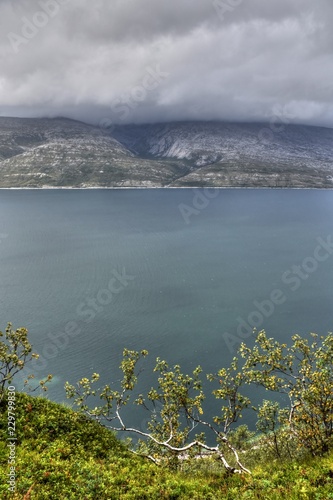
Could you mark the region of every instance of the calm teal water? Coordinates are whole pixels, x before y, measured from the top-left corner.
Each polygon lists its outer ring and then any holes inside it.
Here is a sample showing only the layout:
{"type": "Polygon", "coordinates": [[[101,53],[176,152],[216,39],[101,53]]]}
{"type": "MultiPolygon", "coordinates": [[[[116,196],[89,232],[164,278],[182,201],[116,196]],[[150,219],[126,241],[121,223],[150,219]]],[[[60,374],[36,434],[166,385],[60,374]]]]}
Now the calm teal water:
{"type": "MultiPolygon", "coordinates": [[[[252,329],[250,320],[282,341],[294,333],[306,334],[312,331],[325,334],[332,329],[333,255],[325,248],[318,249],[333,233],[333,191],[265,190],[224,190],[209,192],[210,200],[202,190],[44,190],[0,191],[0,285],[1,329],[10,321],[16,326],[28,326],[35,349],[41,354],[41,362],[33,367],[38,377],[52,372],[57,377],[50,391],[50,398],[64,400],[63,386],[66,380],[74,381],[95,371],[101,372],[103,380],[120,378],[117,369],[123,347],[149,350],[152,360],[160,356],[189,370],[199,363],[210,373],[230,361],[242,333],[251,342],[246,330],[252,329]],[[280,301],[272,307],[267,302],[272,295],[280,301]],[[198,193],[205,197],[200,201],[193,199],[198,193]],[[263,300],[267,318],[260,310],[263,300]],[[292,266],[304,266],[298,272],[292,266]]],[[[149,387],[148,362],[142,377],[143,385],[149,387]]]]}

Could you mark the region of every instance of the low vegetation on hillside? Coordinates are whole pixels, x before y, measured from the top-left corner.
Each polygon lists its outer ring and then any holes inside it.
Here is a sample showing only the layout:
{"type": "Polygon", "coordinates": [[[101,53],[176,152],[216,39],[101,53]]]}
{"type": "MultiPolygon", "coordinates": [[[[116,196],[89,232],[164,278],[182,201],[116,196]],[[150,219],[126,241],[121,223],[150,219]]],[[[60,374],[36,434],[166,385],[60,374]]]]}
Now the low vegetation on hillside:
{"type": "MultiPolygon", "coordinates": [[[[26,329],[13,330],[10,324],[3,335],[0,331],[0,474],[1,480],[0,497],[4,499],[199,499],[301,499],[328,500],[333,498],[333,334],[322,337],[312,334],[311,341],[294,335],[290,347],[268,338],[264,331],[259,332],[254,347],[241,346],[239,356],[232,361],[231,366],[208,376],[215,396],[221,403],[221,414],[211,418],[203,413],[202,373],[199,366],[191,375],[183,374],[179,366],[169,367],[165,361],[158,360],[155,367],[156,385],[148,394],[138,394],[140,363],[148,353],[125,350],[121,366],[123,378],[119,388],[112,383],[99,389],[93,389],[99,378],[97,373],[74,384],[66,384],[67,396],[74,399],[79,411],[51,402],[45,398],[14,391],[13,376],[23,369],[34,355],[26,329]],[[123,406],[131,403],[132,394],[136,394],[133,403],[151,410],[151,418],[146,431],[129,427],[123,419],[123,406]],[[265,400],[256,408],[242,390],[251,385],[264,387],[273,393],[288,395],[289,404],[280,407],[276,400],[265,400]],[[238,421],[243,411],[250,408],[257,413],[257,432],[252,432],[238,421]],[[139,434],[139,444],[134,448],[130,442],[120,441],[119,437],[129,431],[139,434]]],[[[41,389],[46,389],[49,378],[40,383],[41,389]]]]}
{"type": "Polygon", "coordinates": [[[144,187],[190,187],[311,188],[333,188],[332,165],[332,146],[333,130],[329,128],[305,126],[281,123],[278,127],[269,123],[233,123],[196,121],[153,124],[108,126],[107,122],[99,127],[63,118],[16,118],[0,117],[0,188],[23,188],[68,187],[82,188],[97,187],[101,188],[144,187]]]}

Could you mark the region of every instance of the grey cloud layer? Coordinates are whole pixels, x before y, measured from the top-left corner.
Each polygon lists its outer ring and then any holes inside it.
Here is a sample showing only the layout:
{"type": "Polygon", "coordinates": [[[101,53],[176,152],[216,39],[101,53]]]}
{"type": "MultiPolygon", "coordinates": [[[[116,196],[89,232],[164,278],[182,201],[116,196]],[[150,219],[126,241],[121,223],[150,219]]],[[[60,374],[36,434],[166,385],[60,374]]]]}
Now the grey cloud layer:
{"type": "Polygon", "coordinates": [[[332,0],[215,0],[111,0],[0,0],[0,114],[5,115],[64,115],[97,122],[103,118],[113,122],[137,122],[187,119],[268,120],[277,112],[296,122],[333,125],[333,69],[332,0]]]}

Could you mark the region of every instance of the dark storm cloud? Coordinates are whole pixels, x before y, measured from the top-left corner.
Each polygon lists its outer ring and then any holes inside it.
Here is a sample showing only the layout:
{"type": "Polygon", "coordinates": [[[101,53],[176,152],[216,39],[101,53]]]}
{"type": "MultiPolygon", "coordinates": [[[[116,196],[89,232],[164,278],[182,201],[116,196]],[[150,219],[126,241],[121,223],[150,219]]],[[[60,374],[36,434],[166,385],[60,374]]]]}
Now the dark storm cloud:
{"type": "Polygon", "coordinates": [[[215,0],[95,0],[0,0],[0,113],[25,116],[48,115],[65,115],[94,122],[115,123],[194,119],[247,120],[269,120],[276,115],[295,122],[333,125],[332,85],[333,69],[332,0],[215,0]]]}

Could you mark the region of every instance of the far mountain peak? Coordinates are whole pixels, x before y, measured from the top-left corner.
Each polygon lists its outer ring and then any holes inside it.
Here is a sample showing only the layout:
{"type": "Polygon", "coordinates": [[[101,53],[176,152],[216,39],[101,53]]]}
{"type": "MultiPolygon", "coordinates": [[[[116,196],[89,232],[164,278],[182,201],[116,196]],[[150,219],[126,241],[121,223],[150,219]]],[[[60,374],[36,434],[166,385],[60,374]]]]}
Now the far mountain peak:
{"type": "Polygon", "coordinates": [[[333,129],[298,125],[253,123],[199,122],[179,122],[137,125],[118,125],[109,129],[104,129],[66,118],[41,119],[7,118],[0,117],[0,187],[162,187],[175,186],[264,187],[333,187],[333,129]]]}

